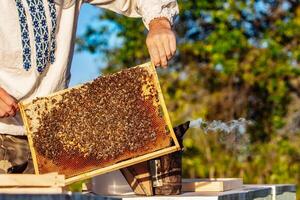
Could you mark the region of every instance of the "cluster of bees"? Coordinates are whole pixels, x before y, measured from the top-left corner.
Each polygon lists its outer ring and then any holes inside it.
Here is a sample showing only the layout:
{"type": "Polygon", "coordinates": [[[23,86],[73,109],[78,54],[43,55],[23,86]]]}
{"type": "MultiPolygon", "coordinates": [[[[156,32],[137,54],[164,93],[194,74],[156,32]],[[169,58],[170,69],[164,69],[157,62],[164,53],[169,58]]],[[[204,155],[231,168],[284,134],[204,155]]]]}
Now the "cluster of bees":
{"type": "Polygon", "coordinates": [[[40,112],[39,121],[39,126],[33,133],[34,146],[38,153],[51,160],[55,163],[59,163],[60,157],[82,157],[93,160],[106,161],[116,159],[123,154],[135,152],[151,148],[155,143],[159,135],[167,134],[165,128],[165,124],[160,125],[156,123],[158,118],[162,118],[159,114],[159,103],[157,91],[153,82],[153,75],[143,68],[138,67],[124,70],[116,74],[100,77],[78,88],[69,90],[61,96],[60,100],[51,97],[45,100],[51,104],[51,110],[47,105],[47,112],[40,112]]]}

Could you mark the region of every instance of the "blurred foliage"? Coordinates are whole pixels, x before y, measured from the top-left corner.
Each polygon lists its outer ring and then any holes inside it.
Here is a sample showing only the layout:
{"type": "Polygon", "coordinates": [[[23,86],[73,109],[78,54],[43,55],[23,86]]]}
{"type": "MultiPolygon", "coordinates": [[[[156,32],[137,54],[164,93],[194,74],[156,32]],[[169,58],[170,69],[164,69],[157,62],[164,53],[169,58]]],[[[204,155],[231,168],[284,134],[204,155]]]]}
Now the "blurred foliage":
{"type": "Polygon", "coordinates": [[[83,186],[82,186],[84,182],[83,181],[79,181],[77,182],[76,182],[72,184],[67,187],[68,189],[68,191],[77,192],[82,192],[83,190],[83,186]]]}
{"type": "MultiPolygon", "coordinates": [[[[300,37],[300,3],[296,0],[263,0],[258,1],[248,0],[218,0],[214,1],[202,0],[179,0],[181,12],[174,28],[177,34],[178,48],[177,55],[170,63],[170,67],[166,70],[160,70],[160,79],[169,111],[174,125],[200,117],[210,120],[214,119],[227,120],[243,117],[255,121],[255,125],[247,133],[250,137],[250,141],[245,152],[234,151],[226,146],[235,146],[235,143],[220,143],[217,134],[205,134],[191,130],[185,138],[184,177],[243,177],[245,183],[300,183],[300,90],[299,69],[300,53],[299,43],[300,37]]],[[[79,50],[87,51],[104,56],[107,60],[107,67],[101,72],[106,73],[116,72],[125,66],[133,66],[147,61],[149,56],[145,44],[146,31],[140,19],[127,18],[108,11],[104,11],[98,18],[104,23],[98,27],[88,27],[86,34],[79,38],[79,50]]],[[[298,186],[298,197],[300,196],[298,186]]]]}

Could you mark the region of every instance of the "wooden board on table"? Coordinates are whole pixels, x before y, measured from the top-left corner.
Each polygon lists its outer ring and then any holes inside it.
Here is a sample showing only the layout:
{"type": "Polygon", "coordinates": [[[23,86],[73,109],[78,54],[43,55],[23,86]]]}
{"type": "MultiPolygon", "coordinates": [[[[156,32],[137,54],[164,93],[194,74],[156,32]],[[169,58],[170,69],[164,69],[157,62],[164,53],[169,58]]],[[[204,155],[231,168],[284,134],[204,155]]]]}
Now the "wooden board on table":
{"type": "Polygon", "coordinates": [[[216,192],[221,192],[230,190],[240,188],[243,186],[243,180],[240,178],[213,178],[209,179],[183,179],[182,184],[182,191],[185,192],[205,192],[209,191],[216,192]]]}
{"type": "MultiPolygon", "coordinates": [[[[132,101],[133,104],[145,105],[141,111],[146,109],[151,116],[147,118],[152,120],[151,124],[156,127],[156,135],[154,140],[136,140],[135,142],[145,142],[146,145],[139,145],[142,147],[133,151],[126,149],[125,153],[113,157],[105,158],[99,158],[95,157],[93,151],[90,153],[81,153],[81,144],[72,141],[72,145],[61,142],[60,137],[69,136],[64,131],[60,130],[59,123],[57,126],[57,133],[46,134],[48,140],[56,141],[51,149],[51,143],[46,143],[46,145],[36,145],[36,141],[46,141],[45,139],[40,140],[39,128],[44,126],[42,118],[46,116],[51,119],[51,112],[54,110],[65,110],[58,106],[65,101],[67,95],[79,90],[84,97],[91,97],[86,92],[93,82],[78,86],[72,89],[63,90],[45,97],[36,98],[35,100],[22,102],[19,105],[22,116],[26,129],[36,174],[42,174],[56,171],[66,175],[66,184],[90,178],[94,176],[113,171],[158,157],[164,155],[180,150],[180,147],[172,127],[159,83],[158,77],[154,65],[150,63],[146,63],[126,70],[131,73],[142,72],[141,76],[138,80],[146,79],[147,84],[141,83],[142,90],[138,90],[143,99],[142,101],[132,101]],[[59,156],[47,155],[48,150],[54,151],[54,148],[59,156]],[[155,101],[150,96],[155,96],[155,101]],[[76,147],[75,151],[69,150],[76,147]],[[67,152],[72,151],[72,156],[67,152]]],[[[110,80],[121,76],[125,70],[115,74],[102,77],[103,79],[110,80]]],[[[103,130],[98,129],[91,132],[94,137],[103,135],[103,130]]],[[[127,84],[122,84],[116,85],[120,88],[113,93],[123,91],[122,86],[127,84]]],[[[75,111],[79,117],[83,117],[82,112],[75,111]]],[[[117,132],[120,137],[126,133],[117,132]]],[[[83,123],[75,123],[72,127],[82,124],[83,123]]],[[[121,144],[132,144],[125,141],[121,144]]],[[[142,135],[150,135],[152,133],[145,133],[142,135]]],[[[104,118],[111,119],[111,115],[104,118]]],[[[82,132],[75,133],[81,136],[82,132]]],[[[95,140],[84,140],[92,142],[95,140]]],[[[128,93],[132,94],[132,89],[128,93]]],[[[131,101],[121,101],[125,103],[131,101]]],[[[118,127],[124,127],[119,124],[118,127]]],[[[85,120],[84,124],[89,121],[85,120]]],[[[104,142],[109,140],[101,140],[104,142]]],[[[120,108],[124,111],[126,109],[120,108]]],[[[88,127],[94,127],[93,125],[88,127]]]]}
{"type": "Polygon", "coordinates": [[[0,174],[0,188],[7,187],[61,187],[65,186],[65,176],[63,175],[59,175],[55,173],[51,173],[51,174],[38,175],[30,174],[0,174]]]}
{"type": "Polygon", "coordinates": [[[13,188],[13,187],[11,188],[0,188],[0,194],[57,194],[62,193],[63,189],[59,187],[25,187],[26,188],[19,187],[13,188]]]}

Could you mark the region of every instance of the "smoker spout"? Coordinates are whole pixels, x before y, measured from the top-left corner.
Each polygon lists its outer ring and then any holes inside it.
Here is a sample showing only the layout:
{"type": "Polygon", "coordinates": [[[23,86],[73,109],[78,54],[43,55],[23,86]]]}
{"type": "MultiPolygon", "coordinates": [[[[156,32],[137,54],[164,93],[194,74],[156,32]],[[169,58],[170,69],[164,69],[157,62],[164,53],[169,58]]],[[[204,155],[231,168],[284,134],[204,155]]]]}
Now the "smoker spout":
{"type": "Polygon", "coordinates": [[[183,137],[189,128],[190,124],[190,121],[188,121],[178,126],[173,128],[174,131],[179,143],[182,148],[183,146],[183,137]]]}

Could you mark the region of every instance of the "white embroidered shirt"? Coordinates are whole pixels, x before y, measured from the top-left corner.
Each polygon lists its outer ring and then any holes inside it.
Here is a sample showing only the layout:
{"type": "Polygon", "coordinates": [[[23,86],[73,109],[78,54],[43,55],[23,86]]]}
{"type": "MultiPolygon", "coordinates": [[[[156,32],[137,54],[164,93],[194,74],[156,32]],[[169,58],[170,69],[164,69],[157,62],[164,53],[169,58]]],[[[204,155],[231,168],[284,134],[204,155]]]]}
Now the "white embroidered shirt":
{"type": "MultiPolygon", "coordinates": [[[[80,9],[83,3],[88,3],[131,17],[142,17],[146,27],[152,19],[159,17],[166,17],[172,22],[174,17],[178,12],[178,8],[176,0],[0,0],[0,86],[19,101],[31,99],[35,97],[47,95],[67,87],[70,76],[70,67],[74,46],[74,42],[77,20],[80,9]]],[[[0,118],[0,134],[22,135],[25,133],[19,113],[14,118],[0,118]]]]}

